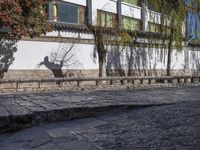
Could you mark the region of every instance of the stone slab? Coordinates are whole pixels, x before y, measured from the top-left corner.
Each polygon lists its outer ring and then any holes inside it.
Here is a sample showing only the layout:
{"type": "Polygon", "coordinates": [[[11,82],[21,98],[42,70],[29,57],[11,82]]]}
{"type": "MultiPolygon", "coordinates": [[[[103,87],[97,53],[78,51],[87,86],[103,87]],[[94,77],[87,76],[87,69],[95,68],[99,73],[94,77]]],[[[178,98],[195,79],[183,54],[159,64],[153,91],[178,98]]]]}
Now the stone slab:
{"type": "MultiPolygon", "coordinates": [[[[119,110],[125,110],[134,108],[138,108],[150,106],[156,106],[170,104],[187,102],[198,101],[200,96],[200,85],[195,87],[182,87],[149,89],[121,90],[113,90],[109,91],[105,90],[91,91],[79,91],[75,92],[71,91],[59,92],[50,92],[32,93],[14,94],[0,95],[0,133],[1,133],[13,130],[18,130],[23,128],[28,127],[42,123],[56,122],[92,116],[102,113],[119,110]]],[[[87,124],[87,122],[81,122],[79,121],[82,126],[97,126],[105,123],[106,122],[88,121],[92,124],[87,124]]]]}

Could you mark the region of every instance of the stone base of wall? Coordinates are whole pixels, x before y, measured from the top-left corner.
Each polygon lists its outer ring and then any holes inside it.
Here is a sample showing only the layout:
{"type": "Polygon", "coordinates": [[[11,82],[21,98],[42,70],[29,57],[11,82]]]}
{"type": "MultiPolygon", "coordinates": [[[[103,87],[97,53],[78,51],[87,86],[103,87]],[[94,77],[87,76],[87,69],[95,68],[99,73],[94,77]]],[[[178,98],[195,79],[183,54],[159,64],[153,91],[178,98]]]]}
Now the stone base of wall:
{"type": "MultiPolygon", "coordinates": [[[[134,69],[130,70],[107,70],[107,76],[166,76],[167,74],[166,70],[164,69],[150,69],[152,70],[146,69],[134,69]]],[[[196,75],[200,75],[200,71],[196,70],[186,69],[174,69],[176,70],[171,70],[171,75],[174,76],[181,76],[186,75],[184,76],[189,75],[187,76],[196,75]]]]}
{"type": "MultiPolygon", "coordinates": [[[[48,70],[7,70],[9,71],[4,74],[4,78],[2,79],[44,79],[53,78],[55,77],[52,71],[48,70]]],[[[138,70],[107,70],[107,76],[166,76],[166,70],[151,70],[142,69],[138,70]]],[[[95,70],[63,70],[63,76],[66,77],[98,77],[98,70],[94,69],[95,70]]],[[[171,71],[173,76],[186,75],[200,75],[200,71],[196,70],[173,70],[171,71]]]]}
{"type": "MultiPolygon", "coordinates": [[[[50,70],[7,70],[9,71],[4,74],[4,78],[2,79],[44,79],[53,78],[55,77],[52,71],[50,70]]],[[[98,75],[98,70],[62,70],[63,76],[64,77],[97,77],[98,75]]]]}

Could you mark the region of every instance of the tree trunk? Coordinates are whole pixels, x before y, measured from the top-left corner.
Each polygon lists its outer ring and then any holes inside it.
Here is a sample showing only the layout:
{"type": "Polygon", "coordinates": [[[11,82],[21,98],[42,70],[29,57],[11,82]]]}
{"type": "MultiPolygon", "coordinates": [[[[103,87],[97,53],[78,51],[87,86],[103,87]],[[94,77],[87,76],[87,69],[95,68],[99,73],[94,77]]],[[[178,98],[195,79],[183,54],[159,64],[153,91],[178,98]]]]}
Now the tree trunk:
{"type": "Polygon", "coordinates": [[[170,41],[168,48],[167,62],[167,76],[171,76],[171,60],[172,50],[172,46],[170,41]]]}
{"type": "Polygon", "coordinates": [[[99,77],[106,77],[106,55],[104,52],[103,54],[99,54],[99,77]]]}
{"type": "Polygon", "coordinates": [[[102,36],[98,36],[97,48],[99,60],[99,77],[106,77],[106,55],[107,53],[105,47],[104,48],[103,38],[102,36]]]}
{"type": "MultiPolygon", "coordinates": [[[[170,33],[169,41],[168,45],[168,49],[167,62],[167,76],[171,76],[171,60],[172,54],[173,42],[174,30],[174,26],[172,26],[170,33]]],[[[172,23],[174,24],[174,19],[172,19],[172,23]]]]}
{"type": "Polygon", "coordinates": [[[95,46],[96,44],[99,60],[99,77],[106,77],[106,56],[107,52],[104,45],[103,32],[100,26],[97,30],[93,30],[95,41],[95,46]]]}

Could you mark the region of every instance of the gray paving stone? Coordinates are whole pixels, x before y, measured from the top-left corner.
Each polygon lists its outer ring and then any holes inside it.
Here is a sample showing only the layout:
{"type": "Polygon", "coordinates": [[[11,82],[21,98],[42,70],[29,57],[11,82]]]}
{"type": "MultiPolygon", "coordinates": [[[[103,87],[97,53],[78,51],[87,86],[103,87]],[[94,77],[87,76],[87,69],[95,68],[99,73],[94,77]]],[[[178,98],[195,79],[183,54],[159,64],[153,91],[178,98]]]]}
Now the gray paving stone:
{"type": "Polygon", "coordinates": [[[32,141],[29,142],[27,148],[27,149],[30,148],[28,149],[32,149],[36,150],[34,149],[41,150],[50,150],[57,149],[57,145],[53,143],[53,139],[49,138],[45,138],[41,139],[36,139],[32,141]]]}
{"type": "MultiPolygon", "coordinates": [[[[199,101],[200,93],[200,87],[199,86],[195,87],[166,88],[148,89],[127,90],[97,91],[87,91],[69,92],[34,93],[12,94],[0,95],[0,125],[4,127],[9,124],[14,124],[12,129],[16,129],[18,123],[22,129],[23,127],[23,123],[25,122],[29,125],[34,125],[43,122],[47,122],[58,121],[90,116],[98,113],[107,111],[112,110],[115,108],[128,108],[132,108],[132,106],[138,106],[167,104],[199,101]],[[25,120],[23,120],[22,116],[25,116],[25,120]]],[[[172,117],[167,115],[170,112],[166,112],[165,119],[172,117]]],[[[180,118],[182,114],[174,114],[174,116],[179,115],[180,118]]],[[[199,120],[198,114],[197,116],[192,116],[199,120]]],[[[194,109],[192,110],[198,112],[198,108],[194,109]]],[[[0,130],[4,131],[4,128],[0,129],[0,130]]],[[[160,115],[158,114],[155,113],[155,115],[160,115]]]]}
{"type": "Polygon", "coordinates": [[[58,122],[49,124],[45,124],[41,126],[47,130],[47,131],[50,130],[54,130],[59,128],[63,128],[67,130],[74,131],[80,130],[81,129],[81,125],[75,121],[66,121],[62,122],[58,122]]]}
{"type": "Polygon", "coordinates": [[[9,136],[5,141],[4,139],[4,143],[22,142],[31,141],[36,139],[40,140],[38,139],[46,139],[51,137],[47,134],[45,129],[41,127],[32,127],[31,130],[27,129],[25,129],[11,136],[9,136]]]}
{"type": "Polygon", "coordinates": [[[37,145],[37,147],[32,148],[35,150],[98,150],[88,143],[83,141],[66,141],[60,142],[59,140],[59,142],[56,140],[52,140],[54,141],[47,141],[47,143],[42,143],[41,145],[37,145]]]}
{"type": "Polygon", "coordinates": [[[88,143],[84,141],[71,141],[73,142],[68,142],[60,144],[58,148],[60,150],[67,150],[65,149],[70,150],[81,150],[79,149],[84,150],[97,150],[99,149],[95,148],[95,146],[88,143]]]}
{"type": "Polygon", "coordinates": [[[8,144],[4,145],[0,145],[1,146],[1,150],[28,150],[27,146],[27,142],[19,142],[17,143],[8,144]]]}
{"type": "Polygon", "coordinates": [[[86,129],[93,128],[104,125],[108,124],[108,122],[94,118],[85,118],[87,119],[83,118],[85,119],[80,119],[75,122],[79,124],[80,124],[82,128],[86,129]]]}
{"type": "Polygon", "coordinates": [[[0,105],[0,117],[3,117],[11,115],[10,114],[4,107],[0,105]]]}
{"type": "Polygon", "coordinates": [[[43,125],[23,130],[8,136],[0,135],[0,140],[3,136],[8,139],[1,145],[0,149],[12,149],[14,144],[14,146],[19,149],[34,150],[77,150],[118,150],[189,150],[198,150],[200,147],[200,131],[199,127],[200,123],[200,108],[200,100],[197,101],[187,102],[170,105],[157,106],[118,112],[113,112],[95,117],[96,118],[88,118],[43,125]],[[29,132],[32,136],[28,136],[29,132]]]}
{"type": "Polygon", "coordinates": [[[76,138],[72,136],[72,132],[70,131],[68,127],[62,127],[64,128],[59,127],[59,128],[50,129],[46,131],[52,138],[67,137],[71,137],[73,138],[71,139],[76,138]]]}

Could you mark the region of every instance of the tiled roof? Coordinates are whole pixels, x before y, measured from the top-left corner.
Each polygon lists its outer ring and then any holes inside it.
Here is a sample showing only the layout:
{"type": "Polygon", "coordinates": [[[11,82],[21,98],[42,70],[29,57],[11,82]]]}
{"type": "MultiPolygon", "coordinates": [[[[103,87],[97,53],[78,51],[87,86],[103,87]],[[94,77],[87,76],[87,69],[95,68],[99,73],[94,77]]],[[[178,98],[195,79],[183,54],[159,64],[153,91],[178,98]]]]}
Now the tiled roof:
{"type": "Polygon", "coordinates": [[[52,26],[54,30],[64,31],[69,32],[84,33],[91,33],[87,27],[88,26],[82,25],[73,24],[58,22],[50,22],[50,23],[52,26]]]}
{"type": "Polygon", "coordinates": [[[194,47],[200,47],[200,43],[189,42],[189,44],[187,45],[194,47]]]}
{"type": "MultiPolygon", "coordinates": [[[[71,23],[58,22],[50,21],[50,23],[52,26],[54,30],[64,31],[68,32],[83,33],[89,33],[87,34],[91,33],[91,29],[90,31],[86,25],[70,24],[71,23]]],[[[124,30],[122,29],[118,31],[120,31],[124,32],[124,31],[130,34],[137,34],[138,36],[142,36],[146,37],[150,35],[153,38],[159,37],[162,35],[159,33],[152,33],[148,32],[134,31],[134,32],[130,30],[124,30]]],[[[115,34],[116,32],[116,30],[111,28],[102,28],[102,32],[111,34],[115,34]]]]}

